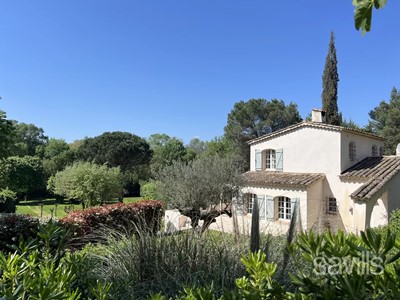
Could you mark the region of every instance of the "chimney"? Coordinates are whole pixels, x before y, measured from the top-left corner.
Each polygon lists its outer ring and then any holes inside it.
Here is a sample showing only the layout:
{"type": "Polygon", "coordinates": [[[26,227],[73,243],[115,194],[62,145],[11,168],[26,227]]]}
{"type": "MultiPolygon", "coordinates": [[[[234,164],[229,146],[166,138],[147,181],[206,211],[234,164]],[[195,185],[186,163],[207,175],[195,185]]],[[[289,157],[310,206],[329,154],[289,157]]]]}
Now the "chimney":
{"type": "Polygon", "coordinates": [[[325,123],[326,123],[326,112],[322,110],[318,109],[312,109],[311,120],[312,122],[325,123]]]}
{"type": "Polygon", "coordinates": [[[400,144],[398,144],[396,148],[396,156],[400,156],[400,144]]]}

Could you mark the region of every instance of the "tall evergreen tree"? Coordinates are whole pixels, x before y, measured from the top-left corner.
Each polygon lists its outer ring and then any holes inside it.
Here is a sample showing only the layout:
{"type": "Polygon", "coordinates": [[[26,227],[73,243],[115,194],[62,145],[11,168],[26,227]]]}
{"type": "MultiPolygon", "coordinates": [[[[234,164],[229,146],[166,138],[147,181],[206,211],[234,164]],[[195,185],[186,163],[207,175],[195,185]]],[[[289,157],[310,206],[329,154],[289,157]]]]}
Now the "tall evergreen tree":
{"type": "Polygon", "coordinates": [[[326,113],[326,119],[328,124],[336,125],[340,125],[342,121],[342,117],[338,110],[338,84],[339,78],[338,74],[337,63],[336,50],[334,41],[335,39],[334,34],[335,33],[331,32],[330,41],[323,74],[322,79],[322,106],[326,113]]]}

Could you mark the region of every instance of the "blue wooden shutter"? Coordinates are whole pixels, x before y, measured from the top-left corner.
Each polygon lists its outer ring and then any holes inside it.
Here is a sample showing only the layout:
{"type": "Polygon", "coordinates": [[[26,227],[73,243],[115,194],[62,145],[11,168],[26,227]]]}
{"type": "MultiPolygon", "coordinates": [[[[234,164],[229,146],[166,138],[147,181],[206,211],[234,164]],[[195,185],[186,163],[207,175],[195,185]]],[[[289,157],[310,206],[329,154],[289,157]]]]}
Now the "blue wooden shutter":
{"type": "Polygon", "coordinates": [[[283,149],[277,149],[276,152],[276,170],[279,171],[283,171],[283,149]]]}
{"type": "Polygon", "coordinates": [[[264,195],[257,195],[257,199],[259,208],[259,215],[261,220],[264,220],[266,216],[265,203],[265,199],[264,195]]]}
{"type": "Polygon", "coordinates": [[[266,219],[269,220],[274,220],[275,218],[275,207],[274,198],[272,196],[268,196],[267,194],[266,199],[266,219]]]}
{"type": "MultiPolygon", "coordinates": [[[[300,199],[298,198],[291,198],[291,216],[293,216],[295,210],[297,210],[297,215],[299,212],[300,199]]],[[[297,216],[297,220],[299,218],[298,214],[297,216]]]]}
{"type": "Polygon", "coordinates": [[[255,169],[258,171],[262,169],[262,152],[259,150],[255,150],[255,169]]]}

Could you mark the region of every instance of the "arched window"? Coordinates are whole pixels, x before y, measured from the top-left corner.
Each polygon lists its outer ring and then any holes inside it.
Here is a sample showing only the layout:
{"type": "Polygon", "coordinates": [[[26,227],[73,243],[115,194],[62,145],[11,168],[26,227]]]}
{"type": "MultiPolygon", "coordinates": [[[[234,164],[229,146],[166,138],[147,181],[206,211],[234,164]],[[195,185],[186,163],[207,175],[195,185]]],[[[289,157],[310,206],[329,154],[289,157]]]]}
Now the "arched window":
{"type": "Polygon", "coordinates": [[[278,218],[281,219],[287,220],[291,220],[292,212],[291,198],[280,196],[278,198],[278,218]]]}
{"type": "Polygon", "coordinates": [[[383,156],[384,154],[384,147],[381,146],[379,149],[379,156],[383,156]]]}
{"type": "Polygon", "coordinates": [[[356,143],[353,141],[352,140],[349,144],[349,157],[350,161],[354,161],[356,158],[356,143]]]}
{"type": "Polygon", "coordinates": [[[267,149],[266,152],[266,168],[267,170],[276,169],[276,151],[272,149],[267,149]]]}
{"type": "Polygon", "coordinates": [[[378,149],[377,145],[373,145],[372,148],[372,156],[374,157],[378,156],[378,149]]]}

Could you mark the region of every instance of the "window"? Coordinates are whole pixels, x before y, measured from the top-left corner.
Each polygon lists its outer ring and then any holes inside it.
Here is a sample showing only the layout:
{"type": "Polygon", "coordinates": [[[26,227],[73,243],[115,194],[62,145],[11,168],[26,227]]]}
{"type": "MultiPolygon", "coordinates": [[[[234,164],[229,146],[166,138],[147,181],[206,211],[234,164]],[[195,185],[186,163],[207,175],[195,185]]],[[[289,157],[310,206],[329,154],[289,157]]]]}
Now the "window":
{"type": "Polygon", "coordinates": [[[373,145],[372,148],[372,156],[374,157],[378,156],[378,147],[375,145],[373,145]]]}
{"type": "Polygon", "coordinates": [[[327,202],[326,209],[326,213],[328,214],[332,214],[336,215],[337,213],[337,203],[336,198],[332,197],[329,197],[327,202]]]}
{"type": "Polygon", "coordinates": [[[250,195],[249,195],[247,203],[247,213],[252,214],[253,212],[254,202],[254,198],[255,200],[256,195],[252,194],[250,195]]]}
{"type": "Polygon", "coordinates": [[[266,150],[266,169],[276,169],[276,151],[271,149],[267,149],[269,150],[266,150]]]}
{"type": "Polygon", "coordinates": [[[379,149],[379,156],[383,156],[384,154],[384,147],[381,146],[379,149]]]}
{"type": "Polygon", "coordinates": [[[354,161],[356,158],[356,143],[352,141],[349,144],[349,157],[350,161],[354,161]]]}
{"type": "Polygon", "coordinates": [[[287,220],[291,220],[292,210],[291,203],[291,199],[287,197],[280,197],[282,196],[278,197],[278,218],[281,219],[287,220]]]}

